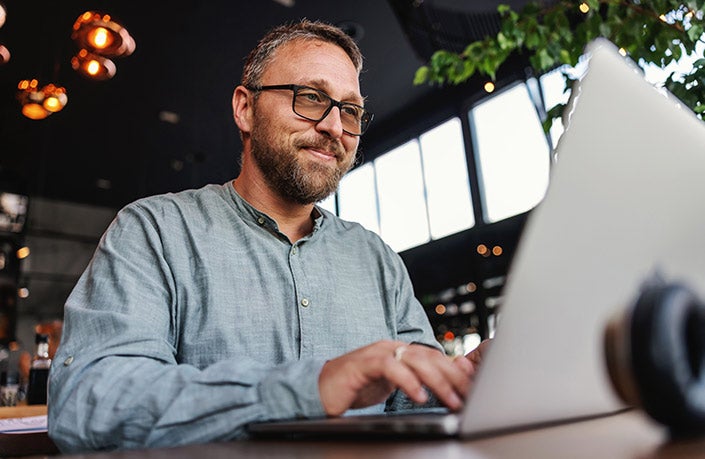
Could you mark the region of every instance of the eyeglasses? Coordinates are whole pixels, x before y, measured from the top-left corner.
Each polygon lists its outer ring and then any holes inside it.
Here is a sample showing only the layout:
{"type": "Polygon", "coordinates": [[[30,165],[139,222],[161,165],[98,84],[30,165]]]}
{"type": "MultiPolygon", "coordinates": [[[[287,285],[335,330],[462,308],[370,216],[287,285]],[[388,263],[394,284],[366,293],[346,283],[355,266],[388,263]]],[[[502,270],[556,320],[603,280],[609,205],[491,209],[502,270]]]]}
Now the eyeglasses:
{"type": "Polygon", "coordinates": [[[349,135],[360,136],[366,131],[373,119],[374,115],[363,107],[352,103],[336,101],[324,92],[307,86],[290,84],[286,85],[271,85],[255,87],[248,87],[248,89],[254,91],[277,90],[293,90],[292,109],[295,114],[310,121],[318,122],[322,120],[329,114],[333,107],[339,107],[343,131],[349,135]]]}

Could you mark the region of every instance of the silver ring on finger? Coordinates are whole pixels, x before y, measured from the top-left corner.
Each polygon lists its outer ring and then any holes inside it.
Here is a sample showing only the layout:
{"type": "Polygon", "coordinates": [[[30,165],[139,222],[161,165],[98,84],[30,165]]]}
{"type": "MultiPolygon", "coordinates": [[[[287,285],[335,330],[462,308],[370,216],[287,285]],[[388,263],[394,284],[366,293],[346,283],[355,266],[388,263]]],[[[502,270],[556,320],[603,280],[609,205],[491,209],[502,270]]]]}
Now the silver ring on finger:
{"type": "Polygon", "coordinates": [[[402,362],[402,358],[408,347],[407,345],[403,345],[398,347],[394,350],[394,359],[399,362],[402,362]]]}

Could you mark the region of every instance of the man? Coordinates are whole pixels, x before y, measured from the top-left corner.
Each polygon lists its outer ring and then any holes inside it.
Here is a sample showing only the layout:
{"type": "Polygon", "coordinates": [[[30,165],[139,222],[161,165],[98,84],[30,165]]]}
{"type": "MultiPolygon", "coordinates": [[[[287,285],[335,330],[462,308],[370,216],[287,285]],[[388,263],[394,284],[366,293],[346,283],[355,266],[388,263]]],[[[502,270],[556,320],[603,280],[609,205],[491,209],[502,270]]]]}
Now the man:
{"type": "Polygon", "coordinates": [[[241,85],[234,90],[232,106],[243,144],[241,173],[232,183],[139,200],[122,210],[104,235],[94,257],[66,303],[64,334],[50,375],[49,434],[64,452],[72,451],[161,446],[244,438],[249,422],[284,418],[336,416],[360,407],[373,412],[404,404],[404,395],[420,405],[430,398],[424,386],[453,411],[461,408],[479,352],[470,359],[451,360],[440,352],[421,305],[416,301],[402,260],[373,233],[341,220],[313,204],[335,191],[341,177],[353,164],[360,137],[371,120],[358,87],[362,58],[356,44],[336,27],[307,21],[271,30],[247,58],[241,85]]]}

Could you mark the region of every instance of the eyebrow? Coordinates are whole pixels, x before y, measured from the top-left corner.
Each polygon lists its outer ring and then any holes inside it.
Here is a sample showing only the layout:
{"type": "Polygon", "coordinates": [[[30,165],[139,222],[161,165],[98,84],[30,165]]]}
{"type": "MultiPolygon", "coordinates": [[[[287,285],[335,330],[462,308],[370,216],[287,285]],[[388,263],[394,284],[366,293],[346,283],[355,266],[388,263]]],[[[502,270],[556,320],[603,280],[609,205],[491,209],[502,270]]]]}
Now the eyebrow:
{"type": "MultiPolygon", "coordinates": [[[[331,87],[326,80],[318,79],[303,81],[301,84],[306,85],[325,92],[329,94],[331,87]]],[[[341,100],[343,102],[347,102],[356,104],[360,105],[364,105],[365,99],[367,98],[353,92],[350,92],[344,96],[341,100]]]]}

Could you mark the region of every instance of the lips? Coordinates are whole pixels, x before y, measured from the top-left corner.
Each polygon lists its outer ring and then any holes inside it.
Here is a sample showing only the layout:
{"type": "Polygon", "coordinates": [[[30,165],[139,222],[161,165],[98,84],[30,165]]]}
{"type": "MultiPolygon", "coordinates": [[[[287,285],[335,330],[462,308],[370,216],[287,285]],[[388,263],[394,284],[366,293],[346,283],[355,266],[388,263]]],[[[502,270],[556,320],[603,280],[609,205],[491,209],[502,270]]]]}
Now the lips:
{"type": "Polygon", "coordinates": [[[340,146],[333,142],[306,142],[304,141],[297,145],[297,148],[305,150],[314,155],[324,160],[329,160],[334,159],[337,161],[345,157],[344,152],[340,146]]]}
{"type": "Polygon", "coordinates": [[[335,153],[315,148],[307,148],[308,151],[315,156],[322,158],[320,159],[329,160],[337,160],[337,157],[335,153]]]}

